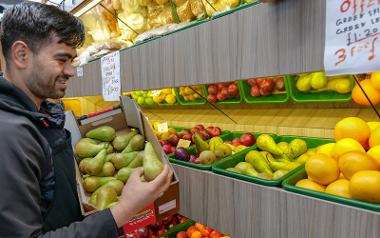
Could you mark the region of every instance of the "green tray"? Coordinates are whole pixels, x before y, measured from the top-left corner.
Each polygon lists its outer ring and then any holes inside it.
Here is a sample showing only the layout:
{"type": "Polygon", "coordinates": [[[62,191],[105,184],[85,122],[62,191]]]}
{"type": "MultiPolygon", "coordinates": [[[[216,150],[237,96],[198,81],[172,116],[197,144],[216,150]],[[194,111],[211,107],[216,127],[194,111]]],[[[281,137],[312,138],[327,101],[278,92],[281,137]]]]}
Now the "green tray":
{"type": "Polygon", "coordinates": [[[250,91],[251,91],[251,87],[246,80],[242,80],[238,82],[241,84],[242,92],[245,101],[250,104],[254,104],[275,103],[284,103],[288,101],[290,97],[289,94],[289,87],[287,78],[284,77],[285,91],[284,93],[278,94],[274,94],[267,96],[261,96],[255,97],[251,96],[250,91]]]}
{"type": "Polygon", "coordinates": [[[303,188],[297,187],[295,185],[299,180],[308,178],[304,166],[302,168],[293,174],[283,181],[282,186],[284,189],[292,192],[321,199],[343,204],[357,207],[374,211],[380,212],[380,204],[375,204],[347,198],[337,196],[330,194],[325,193],[311,190],[303,188]]]}
{"type": "Polygon", "coordinates": [[[344,94],[340,94],[335,92],[330,91],[316,92],[301,92],[297,90],[296,85],[296,78],[297,76],[292,75],[294,76],[288,75],[290,76],[286,76],[289,86],[289,92],[291,97],[295,102],[304,103],[313,103],[318,102],[316,103],[325,102],[348,102],[352,101],[352,98],[351,93],[344,94]]]}
{"type": "MultiPolygon", "coordinates": [[[[212,169],[212,165],[211,164],[209,165],[196,164],[189,162],[175,159],[175,157],[174,153],[168,155],[168,158],[171,163],[178,164],[184,166],[195,168],[202,170],[210,170],[212,169]]],[[[230,137],[231,139],[231,132],[229,131],[222,131],[222,133],[220,136],[220,138],[224,141],[229,140],[230,137]]],[[[188,151],[190,155],[194,155],[196,154],[196,150],[195,145],[193,145],[188,148],[188,151]]],[[[208,139],[207,142],[209,141],[208,139]]]]}
{"type": "Polygon", "coordinates": [[[185,231],[191,226],[195,224],[195,221],[189,219],[184,222],[173,227],[161,235],[157,237],[162,238],[176,238],[177,233],[179,233],[181,231],[185,231]]]}
{"type": "MultiPolygon", "coordinates": [[[[206,104],[207,100],[204,98],[199,98],[193,101],[188,101],[184,100],[184,98],[180,95],[179,94],[179,88],[175,88],[175,92],[177,97],[177,101],[178,101],[180,105],[189,106],[203,105],[206,104]]],[[[204,97],[205,93],[205,86],[203,85],[201,85],[202,90],[202,94],[204,97]]]]}
{"type": "MultiPolygon", "coordinates": [[[[249,149],[241,151],[229,157],[217,162],[212,166],[212,170],[216,173],[242,180],[263,185],[270,186],[280,186],[283,180],[289,177],[298,171],[303,167],[300,166],[293,170],[288,173],[282,177],[276,180],[269,180],[237,173],[231,172],[225,169],[233,167],[240,162],[245,162],[245,156],[249,151],[256,150],[256,147],[250,147],[249,149]]],[[[335,142],[331,139],[321,138],[306,137],[298,136],[279,136],[278,138],[274,137],[277,143],[282,141],[289,142],[296,138],[304,139],[310,149],[326,143],[335,142]]]]}
{"type": "MultiPolygon", "coordinates": [[[[242,93],[241,85],[239,83],[239,81],[237,84],[240,98],[239,96],[239,98],[227,99],[223,100],[225,101],[218,101],[214,103],[216,104],[237,104],[241,103],[243,98],[242,93]]],[[[210,86],[206,84],[205,87],[205,97],[207,98],[209,94],[208,93],[208,86],[210,86]]],[[[215,84],[217,84],[216,82],[215,84]]]]}

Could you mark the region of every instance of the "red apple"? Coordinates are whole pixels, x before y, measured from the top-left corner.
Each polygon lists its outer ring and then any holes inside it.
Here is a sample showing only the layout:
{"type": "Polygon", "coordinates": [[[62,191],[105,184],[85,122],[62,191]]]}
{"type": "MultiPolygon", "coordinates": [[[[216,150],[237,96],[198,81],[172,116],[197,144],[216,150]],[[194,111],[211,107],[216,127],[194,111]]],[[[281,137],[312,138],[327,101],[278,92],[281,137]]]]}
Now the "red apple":
{"type": "Polygon", "coordinates": [[[254,79],[248,79],[247,82],[251,87],[255,85],[257,85],[256,80],[254,79]]]}
{"type": "Polygon", "coordinates": [[[220,91],[224,88],[224,84],[222,83],[218,83],[217,86],[217,90],[220,91]]]}
{"type": "Polygon", "coordinates": [[[214,127],[210,132],[210,136],[213,137],[219,136],[223,133],[222,132],[221,128],[217,127],[214,127]]]}
{"type": "Polygon", "coordinates": [[[161,145],[162,146],[169,144],[166,140],[159,140],[159,142],[161,145]]]}
{"type": "Polygon", "coordinates": [[[228,98],[229,94],[228,93],[228,89],[227,88],[223,88],[220,93],[222,94],[224,98],[228,98]]]}
{"type": "Polygon", "coordinates": [[[172,153],[171,146],[172,145],[166,144],[162,147],[164,149],[162,150],[166,153],[164,154],[168,154],[172,153]]]}
{"type": "Polygon", "coordinates": [[[208,88],[208,94],[212,95],[216,95],[218,90],[217,91],[217,87],[214,85],[209,85],[208,88]]]}
{"type": "Polygon", "coordinates": [[[199,124],[194,127],[201,129],[205,129],[204,125],[200,124],[199,124]]]}
{"type": "Polygon", "coordinates": [[[246,133],[240,136],[240,140],[241,144],[246,146],[250,146],[254,145],[256,141],[256,137],[252,134],[250,133],[246,133]]]}
{"type": "Polygon", "coordinates": [[[251,93],[250,91],[251,96],[256,97],[260,96],[260,90],[259,86],[255,85],[251,87],[251,93]]]}
{"type": "Polygon", "coordinates": [[[207,100],[212,103],[215,103],[217,101],[217,97],[214,95],[208,95],[207,100]]]}
{"type": "Polygon", "coordinates": [[[191,141],[192,134],[184,134],[182,137],[183,140],[190,140],[191,141]]]}
{"type": "Polygon", "coordinates": [[[176,151],[176,147],[175,146],[171,146],[171,153],[174,153],[176,151]]]}
{"type": "Polygon", "coordinates": [[[237,95],[238,89],[237,85],[233,84],[230,84],[228,87],[228,94],[230,97],[231,98],[235,97],[236,93],[237,95]]]}
{"type": "Polygon", "coordinates": [[[172,146],[177,146],[179,139],[177,135],[173,134],[172,135],[171,134],[167,140],[169,144],[170,143],[172,146]]]}
{"type": "Polygon", "coordinates": [[[203,140],[207,140],[210,139],[211,136],[210,136],[206,130],[201,130],[197,133],[200,135],[203,140]]]}
{"type": "Polygon", "coordinates": [[[282,77],[276,77],[275,79],[274,77],[275,89],[281,91],[285,90],[284,78],[282,77]]]}
{"type": "Polygon", "coordinates": [[[261,90],[265,93],[265,94],[270,93],[273,91],[274,87],[274,82],[272,78],[265,78],[259,85],[261,90]]]}
{"type": "Polygon", "coordinates": [[[191,129],[191,134],[193,134],[198,133],[200,129],[196,127],[195,127],[191,129]]]}
{"type": "Polygon", "coordinates": [[[260,88],[260,92],[261,96],[270,96],[271,95],[271,91],[267,91],[262,88],[260,88]]]}
{"type": "Polygon", "coordinates": [[[264,79],[265,81],[265,78],[256,78],[256,82],[259,86],[263,81],[264,79]]]}
{"type": "Polygon", "coordinates": [[[214,127],[215,126],[210,126],[206,128],[206,129],[209,134],[210,132],[214,127]]]}
{"type": "Polygon", "coordinates": [[[224,101],[225,100],[225,96],[223,96],[223,95],[220,91],[217,95],[217,100],[220,101],[224,101]]]}
{"type": "Polygon", "coordinates": [[[224,141],[224,144],[231,144],[232,146],[232,141],[224,141]]]}
{"type": "Polygon", "coordinates": [[[241,145],[240,138],[236,138],[232,140],[232,144],[235,146],[237,146],[241,145]]]}

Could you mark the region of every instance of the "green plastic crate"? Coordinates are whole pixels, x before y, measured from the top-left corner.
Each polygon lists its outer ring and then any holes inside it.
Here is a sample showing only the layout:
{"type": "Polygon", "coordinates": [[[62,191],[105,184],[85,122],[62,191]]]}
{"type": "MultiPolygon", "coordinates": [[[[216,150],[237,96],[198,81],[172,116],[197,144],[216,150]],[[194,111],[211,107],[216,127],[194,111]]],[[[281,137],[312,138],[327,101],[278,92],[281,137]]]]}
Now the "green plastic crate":
{"type": "Polygon", "coordinates": [[[284,93],[274,94],[267,96],[261,96],[255,97],[251,96],[250,91],[251,93],[251,87],[248,83],[247,80],[242,80],[238,82],[242,85],[241,86],[243,95],[245,101],[250,104],[254,104],[275,103],[284,103],[288,101],[290,97],[289,92],[289,87],[287,78],[284,77],[285,90],[284,93]]]}
{"type": "MultiPolygon", "coordinates": [[[[229,168],[233,167],[240,162],[245,162],[245,156],[249,151],[256,150],[258,147],[251,147],[247,150],[244,150],[220,161],[219,161],[213,165],[212,169],[215,173],[254,183],[260,184],[268,186],[280,186],[283,180],[287,178],[298,171],[303,167],[301,166],[291,171],[282,177],[276,180],[270,180],[246,175],[232,172],[225,170],[229,168]]],[[[309,148],[313,148],[325,143],[335,142],[331,139],[321,138],[307,137],[297,136],[281,136],[273,139],[278,143],[283,141],[288,142],[296,138],[305,140],[309,148]]]]}
{"type": "Polygon", "coordinates": [[[306,179],[307,175],[303,165],[302,168],[295,173],[294,173],[283,181],[282,186],[284,189],[292,192],[321,199],[322,199],[338,203],[348,205],[373,211],[380,212],[380,204],[375,204],[347,198],[337,196],[330,194],[325,193],[307,189],[294,186],[299,180],[306,179]]]}
{"type": "Polygon", "coordinates": [[[179,233],[181,231],[185,231],[191,226],[195,224],[195,221],[189,219],[184,222],[173,227],[167,231],[163,234],[158,237],[163,238],[176,238],[177,233],[179,233]]]}
{"type": "MultiPolygon", "coordinates": [[[[202,170],[210,170],[212,169],[212,165],[208,165],[196,164],[189,162],[175,159],[175,156],[173,152],[172,154],[168,155],[168,158],[170,162],[184,166],[195,168],[202,170]]],[[[230,140],[231,136],[231,132],[229,131],[222,131],[222,133],[220,136],[220,137],[223,141],[230,140]]],[[[194,155],[196,154],[196,150],[195,145],[193,145],[188,148],[188,151],[190,155],[194,155]]],[[[206,141],[209,142],[209,140],[206,141]]]]}
{"type": "MultiPolygon", "coordinates": [[[[193,101],[188,101],[184,100],[184,98],[180,95],[179,94],[179,88],[175,88],[176,95],[177,97],[177,101],[178,101],[180,105],[189,106],[203,105],[206,104],[207,100],[204,98],[199,98],[193,101]]],[[[204,97],[205,93],[205,86],[203,85],[201,85],[202,90],[202,94],[204,97]]]]}
{"type": "MultiPolygon", "coordinates": [[[[242,93],[241,84],[240,86],[239,82],[237,84],[240,98],[239,96],[239,98],[227,99],[223,100],[225,101],[218,101],[214,104],[237,104],[241,103],[243,98],[242,93]]],[[[205,95],[206,99],[208,95],[208,86],[210,85],[205,85],[205,95]]]]}
{"type": "MultiPolygon", "coordinates": [[[[289,86],[289,92],[291,97],[295,102],[304,103],[310,103],[331,102],[348,102],[352,101],[352,98],[351,93],[344,94],[340,94],[335,92],[330,91],[314,92],[300,92],[296,87],[296,77],[298,76],[287,76],[286,75],[289,86]]],[[[352,83],[354,83],[354,79],[350,78],[352,79],[352,83]]]]}

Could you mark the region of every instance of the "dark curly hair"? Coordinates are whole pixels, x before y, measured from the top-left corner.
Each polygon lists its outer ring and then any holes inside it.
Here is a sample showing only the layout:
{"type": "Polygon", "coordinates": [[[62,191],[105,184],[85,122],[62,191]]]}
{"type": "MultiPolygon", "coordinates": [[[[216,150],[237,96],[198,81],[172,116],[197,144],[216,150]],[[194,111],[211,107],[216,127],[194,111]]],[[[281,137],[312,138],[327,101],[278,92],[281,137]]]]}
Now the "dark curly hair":
{"type": "Polygon", "coordinates": [[[33,2],[29,2],[25,1],[12,7],[5,12],[2,19],[0,33],[2,48],[6,61],[8,61],[10,50],[13,43],[20,40],[26,43],[33,53],[38,53],[40,47],[49,42],[53,36],[57,36],[60,40],[59,43],[64,43],[69,46],[75,48],[79,47],[83,44],[84,38],[84,28],[80,20],[69,13],[62,10],[54,6],[33,2]]]}

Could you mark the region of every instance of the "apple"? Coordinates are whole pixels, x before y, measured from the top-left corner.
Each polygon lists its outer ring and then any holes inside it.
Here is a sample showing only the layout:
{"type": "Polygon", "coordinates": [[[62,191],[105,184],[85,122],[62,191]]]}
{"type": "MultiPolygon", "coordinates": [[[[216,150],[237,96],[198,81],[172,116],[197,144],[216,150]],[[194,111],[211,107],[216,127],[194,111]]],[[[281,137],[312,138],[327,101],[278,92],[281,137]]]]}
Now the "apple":
{"type": "Polygon", "coordinates": [[[170,135],[167,141],[169,143],[173,146],[177,146],[179,139],[177,135],[173,134],[171,135],[170,135]]]}
{"type": "Polygon", "coordinates": [[[217,90],[220,91],[224,88],[224,84],[222,83],[218,83],[217,86],[217,90]]]}
{"type": "Polygon", "coordinates": [[[222,132],[221,128],[217,127],[215,127],[211,130],[210,131],[210,136],[213,137],[219,136],[223,133],[222,132]]]}
{"type": "Polygon", "coordinates": [[[262,88],[260,88],[260,92],[261,96],[267,96],[271,95],[271,91],[267,91],[262,88]]]}
{"type": "Polygon", "coordinates": [[[217,87],[214,85],[209,85],[208,88],[208,93],[212,95],[216,95],[218,91],[217,87]]]}
{"type": "Polygon", "coordinates": [[[171,146],[171,153],[174,153],[176,151],[176,147],[175,146],[171,146]]]}
{"type": "Polygon", "coordinates": [[[238,89],[237,85],[233,84],[230,84],[228,87],[228,94],[231,98],[236,97],[234,96],[238,93],[238,89]]]}
{"type": "Polygon", "coordinates": [[[232,145],[232,141],[224,141],[224,144],[228,144],[232,145]]]}
{"type": "Polygon", "coordinates": [[[163,150],[165,153],[165,154],[169,154],[172,153],[171,146],[172,145],[166,144],[162,146],[163,150]]]}
{"type": "Polygon", "coordinates": [[[190,140],[191,141],[192,134],[191,133],[189,134],[184,134],[182,137],[183,140],[190,140]]]}
{"type": "Polygon", "coordinates": [[[169,144],[166,140],[159,140],[159,142],[161,145],[162,146],[169,144]]]}
{"type": "Polygon", "coordinates": [[[265,78],[256,78],[256,83],[259,85],[262,83],[265,78]]]}
{"type": "Polygon", "coordinates": [[[251,87],[257,85],[256,80],[254,79],[248,79],[247,82],[251,87]]]}
{"type": "Polygon", "coordinates": [[[211,136],[210,136],[206,130],[202,130],[198,131],[198,133],[201,137],[203,140],[207,140],[210,139],[211,136]]]}
{"type": "Polygon", "coordinates": [[[232,145],[237,146],[241,145],[240,138],[236,138],[232,140],[232,145]]]}
{"type": "Polygon", "coordinates": [[[224,101],[225,100],[225,96],[223,96],[223,95],[220,91],[217,95],[217,97],[216,97],[218,101],[224,101]]]}
{"type": "Polygon", "coordinates": [[[195,127],[191,129],[191,134],[193,134],[198,133],[200,129],[195,127]]]}
{"type": "Polygon", "coordinates": [[[284,78],[282,77],[276,77],[275,79],[274,77],[275,89],[281,91],[285,90],[284,78]]]}
{"type": "Polygon", "coordinates": [[[209,134],[210,132],[210,131],[215,127],[213,126],[208,126],[206,129],[209,134]]]}
{"type": "Polygon", "coordinates": [[[260,88],[265,94],[270,93],[273,91],[274,87],[274,82],[272,78],[264,78],[262,82],[260,83],[259,84],[260,88]]]}
{"type": "Polygon", "coordinates": [[[215,103],[217,101],[217,97],[214,95],[209,94],[207,98],[208,101],[212,103],[215,103]]]}
{"type": "Polygon", "coordinates": [[[194,127],[201,129],[205,129],[204,125],[200,124],[199,124],[194,127]]]}
{"type": "Polygon", "coordinates": [[[253,134],[249,133],[244,133],[246,134],[241,135],[239,139],[240,139],[240,143],[243,145],[247,146],[251,146],[255,144],[256,140],[256,138],[253,134]]]}
{"type": "Polygon", "coordinates": [[[259,86],[255,85],[251,87],[251,91],[250,92],[251,96],[256,97],[260,96],[260,90],[259,86]]]}
{"type": "Polygon", "coordinates": [[[228,90],[227,88],[223,88],[220,92],[222,94],[224,98],[228,98],[229,95],[228,90]]]}

